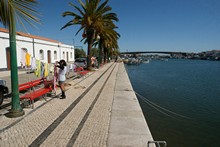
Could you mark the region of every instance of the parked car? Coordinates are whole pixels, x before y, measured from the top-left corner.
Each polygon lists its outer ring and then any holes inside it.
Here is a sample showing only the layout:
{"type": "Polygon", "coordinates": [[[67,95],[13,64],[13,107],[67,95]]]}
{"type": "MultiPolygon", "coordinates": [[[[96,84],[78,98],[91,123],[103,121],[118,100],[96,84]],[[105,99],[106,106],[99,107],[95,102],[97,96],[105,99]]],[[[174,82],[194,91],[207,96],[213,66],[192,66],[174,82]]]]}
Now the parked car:
{"type": "Polygon", "coordinates": [[[86,58],[76,58],[75,60],[75,64],[77,67],[81,67],[85,68],[87,65],[86,58]]]}
{"type": "Polygon", "coordinates": [[[1,79],[0,80],[0,106],[3,102],[5,93],[6,94],[8,94],[9,91],[7,86],[6,85],[6,81],[1,79]]]}

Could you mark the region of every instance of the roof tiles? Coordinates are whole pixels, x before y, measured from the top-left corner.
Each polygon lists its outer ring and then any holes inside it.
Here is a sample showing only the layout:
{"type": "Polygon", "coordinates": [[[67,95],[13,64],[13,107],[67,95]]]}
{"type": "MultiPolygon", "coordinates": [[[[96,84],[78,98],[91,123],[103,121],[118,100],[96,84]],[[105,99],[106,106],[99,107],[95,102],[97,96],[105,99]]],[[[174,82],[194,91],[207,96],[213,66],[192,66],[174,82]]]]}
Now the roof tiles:
{"type": "MultiPolygon", "coordinates": [[[[29,34],[28,34],[21,32],[16,32],[17,35],[27,37],[41,40],[55,43],[59,43],[60,42],[52,39],[42,37],[29,34]]],[[[9,33],[9,30],[2,28],[0,28],[0,32],[9,33]]]]}

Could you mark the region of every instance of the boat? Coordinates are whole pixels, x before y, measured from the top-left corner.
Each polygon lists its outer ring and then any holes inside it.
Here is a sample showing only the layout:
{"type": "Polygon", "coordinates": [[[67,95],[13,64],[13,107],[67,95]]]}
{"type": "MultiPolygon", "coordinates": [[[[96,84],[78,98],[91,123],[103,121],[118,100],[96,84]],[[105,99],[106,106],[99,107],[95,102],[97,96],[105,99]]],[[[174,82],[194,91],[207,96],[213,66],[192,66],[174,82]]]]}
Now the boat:
{"type": "Polygon", "coordinates": [[[141,63],[149,63],[151,61],[147,60],[145,60],[141,63]]]}
{"type": "Polygon", "coordinates": [[[136,65],[141,63],[141,60],[136,58],[129,58],[127,64],[128,65],[136,65]]]}
{"type": "Polygon", "coordinates": [[[161,61],[168,61],[168,59],[164,58],[160,58],[161,61]]]}

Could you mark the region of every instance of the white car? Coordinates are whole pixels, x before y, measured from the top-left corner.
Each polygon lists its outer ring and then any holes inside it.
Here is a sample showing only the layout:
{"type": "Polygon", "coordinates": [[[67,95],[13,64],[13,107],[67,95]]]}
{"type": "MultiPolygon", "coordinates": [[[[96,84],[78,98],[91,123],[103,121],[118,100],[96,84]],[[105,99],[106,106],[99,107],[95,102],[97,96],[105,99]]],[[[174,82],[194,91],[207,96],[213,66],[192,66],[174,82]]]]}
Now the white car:
{"type": "Polygon", "coordinates": [[[75,64],[77,67],[81,67],[85,68],[87,65],[86,58],[76,58],[75,60],[75,64]]]}
{"type": "Polygon", "coordinates": [[[9,91],[7,86],[6,85],[6,81],[1,79],[0,80],[0,106],[3,102],[4,96],[4,94],[8,94],[9,91]]]}

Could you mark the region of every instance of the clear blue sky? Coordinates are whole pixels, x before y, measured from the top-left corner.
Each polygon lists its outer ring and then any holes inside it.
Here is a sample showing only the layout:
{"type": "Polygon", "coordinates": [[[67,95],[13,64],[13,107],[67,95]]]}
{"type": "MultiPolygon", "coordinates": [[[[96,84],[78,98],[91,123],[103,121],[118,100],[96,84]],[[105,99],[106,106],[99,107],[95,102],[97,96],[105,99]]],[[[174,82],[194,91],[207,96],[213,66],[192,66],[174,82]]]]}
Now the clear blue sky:
{"type": "MultiPolygon", "coordinates": [[[[118,14],[119,22],[115,23],[119,27],[118,31],[121,36],[119,42],[120,51],[175,51],[198,52],[216,49],[220,49],[220,0],[109,0],[109,4],[113,9],[112,11],[118,14]]],[[[28,32],[32,34],[57,40],[70,45],[74,44],[77,46],[83,46],[86,51],[88,47],[81,42],[82,37],[80,32],[76,37],[75,34],[79,27],[80,26],[72,26],[61,31],[60,28],[72,18],[70,17],[63,18],[61,15],[66,10],[74,11],[74,9],[68,5],[68,2],[78,3],[77,0],[39,0],[40,4],[38,10],[42,15],[40,18],[43,24],[38,25],[38,29],[32,28],[28,28],[28,32]]],[[[18,31],[24,31],[21,27],[17,27],[18,31]]]]}

